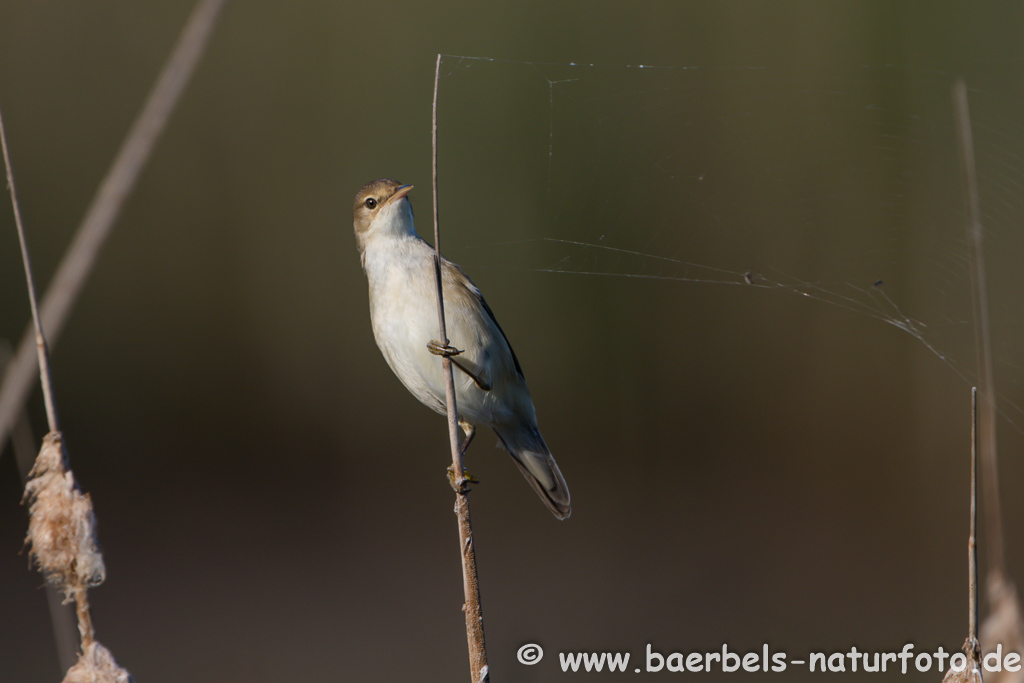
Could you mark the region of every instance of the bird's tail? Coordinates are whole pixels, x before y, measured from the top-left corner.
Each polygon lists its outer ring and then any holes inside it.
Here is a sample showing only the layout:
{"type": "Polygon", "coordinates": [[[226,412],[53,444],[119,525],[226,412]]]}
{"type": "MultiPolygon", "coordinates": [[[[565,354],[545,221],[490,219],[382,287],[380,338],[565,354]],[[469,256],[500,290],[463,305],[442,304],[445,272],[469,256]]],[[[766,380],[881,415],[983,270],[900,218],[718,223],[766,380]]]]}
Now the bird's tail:
{"type": "Polygon", "coordinates": [[[519,426],[511,429],[496,428],[495,430],[501,442],[512,457],[521,472],[554,515],[560,520],[567,519],[571,515],[570,495],[564,479],[554,459],[536,427],[519,426]]]}

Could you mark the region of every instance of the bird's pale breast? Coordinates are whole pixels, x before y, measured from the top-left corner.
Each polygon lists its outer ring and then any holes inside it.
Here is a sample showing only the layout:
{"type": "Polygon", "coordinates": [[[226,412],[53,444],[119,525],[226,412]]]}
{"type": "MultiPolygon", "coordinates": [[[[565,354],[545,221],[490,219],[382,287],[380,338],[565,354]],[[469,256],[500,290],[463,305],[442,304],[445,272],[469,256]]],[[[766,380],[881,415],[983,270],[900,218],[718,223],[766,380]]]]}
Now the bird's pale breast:
{"type": "MultiPolygon", "coordinates": [[[[366,254],[366,269],[370,285],[371,319],[376,340],[390,367],[413,395],[424,404],[440,413],[445,413],[443,376],[440,359],[428,351],[426,343],[439,337],[432,248],[420,239],[403,239],[387,249],[368,248],[366,254]]],[[[480,389],[471,377],[457,369],[454,374],[458,409],[461,416],[473,423],[492,426],[514,419],[524,408],[532,416],[532,402],[526,409],[522,400],[530,401],[525,385],[512,370],[511,350],[475,296],[454,290],[451,283],[445,282],[445,315],[447,332],[451,345],[464,351],[459,358],[486,370],[491,387],[490,392],[480,389]]]]}

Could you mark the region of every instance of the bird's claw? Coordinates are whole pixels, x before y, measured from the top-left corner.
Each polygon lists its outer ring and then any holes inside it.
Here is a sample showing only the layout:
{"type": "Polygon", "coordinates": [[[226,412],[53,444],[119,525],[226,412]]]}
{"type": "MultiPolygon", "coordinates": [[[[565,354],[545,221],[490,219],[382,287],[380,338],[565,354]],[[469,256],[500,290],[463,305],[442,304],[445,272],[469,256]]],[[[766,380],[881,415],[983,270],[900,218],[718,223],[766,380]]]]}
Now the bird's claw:
{"type": "Polygon", "coordinates": [[[450,465],[447,469],[447,474],[453,489],[458,493],[465,493],[469,491],[467,484],[475,484],[480,483],[480,480],[472,475],[463,468],[463,477],[461,482],[456,480],[454,466],[450,465]]]}
{"type": "Polygon", "coordinates": [[[464,351],[435,340],[432,340],[426,344],[428,351],[434,355],[449,358],[462,354],[464,351]]]}

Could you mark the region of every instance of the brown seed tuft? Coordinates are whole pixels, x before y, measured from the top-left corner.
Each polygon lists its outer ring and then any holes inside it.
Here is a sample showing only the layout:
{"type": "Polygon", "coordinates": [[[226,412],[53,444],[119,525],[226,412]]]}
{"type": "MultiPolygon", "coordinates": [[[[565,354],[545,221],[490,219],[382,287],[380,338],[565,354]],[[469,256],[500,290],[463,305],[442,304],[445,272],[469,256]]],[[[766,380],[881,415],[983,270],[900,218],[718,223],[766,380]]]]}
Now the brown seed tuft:
{"type": "Polygon", "coordinates": [[[118,665],[109,650],[97,642],[93,642],[85,647],[85,651],[80,654],[77,662],[66,674],[63,683],[131,683],[132,679],[129,673],[118,665]]]}
{"type": "Polygon", "coordinates": [[[29,505],[30,519],[26,545],[30,546],[32,559],[50,582],[62,588],[69,598],[76,589],[101,584],[105,578],[105,566],[95,541],[95,520],[90,497],[79,490],[72,474],[66,467],[61,433],[52,431],[44,439],[42,447],[25,487],[25,499],[29,505]]]}

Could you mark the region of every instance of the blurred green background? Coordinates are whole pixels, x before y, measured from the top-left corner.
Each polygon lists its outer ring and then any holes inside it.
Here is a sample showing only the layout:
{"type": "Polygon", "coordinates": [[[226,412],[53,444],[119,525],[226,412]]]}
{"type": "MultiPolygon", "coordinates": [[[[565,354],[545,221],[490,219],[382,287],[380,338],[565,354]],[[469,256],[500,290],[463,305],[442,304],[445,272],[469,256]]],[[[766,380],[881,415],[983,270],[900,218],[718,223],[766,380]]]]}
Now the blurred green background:
{"type": "MultiPolygon", "coordinates": [[[[440,92],[440,189],[444,249],[482,288],[525,368],[543,432],[573,492],[573,517],[556,523],[487,433],[471,449],[474,524],[493,681],[558,681],[557,652],[588,650],[687,652],[711,650],[833,651],[959,648],[965,634],[969,389],[976,374],[962,195],[949,87],[958,75],[970,85],[986,224],[998,388],[1005,412],[999,430],[1009,573],[1024,577],[1022,481],[1024,476],[1022,320],[1024,63],[1019,34],[1024,8],[1015,4],[749,2],[288,4],[252,1],[228,4],[207,51],[52,354],[56,395],[74,472],[94,501],[109,580],[91,594],[98,637],[138,681],[465,680],[467,663],[445,421],[417,403],[391,374],[374,344],[351,226],[351,197],[364,182],[385,175],[412,184],[421,235],[430,232],[430,106],[436,53],[510,60],[444,59],[440,92]],[[516,650],[530,641],[544,645],[548,657],[532,668],[516,663],[516,650]]],[[[192,2],[29,3],[0,0],[0,97],[39,287],[44,287],[191,9],[192,2]]],[[[0,457],[0,679],[25,682],[60,680],[41,582],[21,548],[27,520],[9,448],[0,457]]],[[[18,341],[30,316],[7,198],[0,213],[0,337],[18,341]]],[[[46,426],[37,389],[28,409],[38,439],[46,426]]]]}

